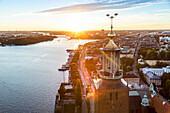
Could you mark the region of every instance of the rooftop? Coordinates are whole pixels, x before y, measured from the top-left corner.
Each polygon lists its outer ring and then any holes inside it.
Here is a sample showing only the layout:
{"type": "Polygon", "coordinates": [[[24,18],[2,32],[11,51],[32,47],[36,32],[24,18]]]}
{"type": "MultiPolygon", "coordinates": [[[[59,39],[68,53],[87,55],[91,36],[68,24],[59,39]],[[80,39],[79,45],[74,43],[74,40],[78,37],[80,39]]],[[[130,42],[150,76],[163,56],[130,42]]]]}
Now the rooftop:
{"type": "Polygon", "coordinates": [[[101,83],[100,84],[99,88],[97,89],[128,89],[128,87],[122,83],[120,79],[118,80],[109,80],[103,79],[101,83]]]}
{"type": "Polygon", "coordinates": [[[118,48],[116,44],[114,43],[113,39],[110,39],[109,43],[105,46],[105,48],[114,49],[118,48]]]}
{"type": "Polygon", "coordinates": [[[127,73],[123,75],[123,78],[139,78],[133,73],[127,73]]]}
{"type": "Polygon", "coordinates": [[[136,91],[129,91],[129,96],[139,96],[139,93],[136,91]]]}
{"type": "Polygon", "coordinates": [[[161,80],[160,77],[156,76],[155,75],[154,73],[149,71],[149,72],[146,73],[146,76],[152,80],[161,80]]]}

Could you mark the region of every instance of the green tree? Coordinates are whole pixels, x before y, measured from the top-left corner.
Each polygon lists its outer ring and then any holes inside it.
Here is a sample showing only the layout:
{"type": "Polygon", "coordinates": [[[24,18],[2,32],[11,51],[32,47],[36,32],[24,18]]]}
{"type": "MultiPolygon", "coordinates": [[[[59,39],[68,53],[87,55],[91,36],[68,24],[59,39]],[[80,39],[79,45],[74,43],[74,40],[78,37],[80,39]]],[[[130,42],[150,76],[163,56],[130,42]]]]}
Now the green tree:
{"type": "Polygon", "coordinates": [[[55,108],[55,112],[53,113],[62,113],[62,107],[60,106],[56,106],[55,108]]]}
{"type": "Polygon", "coordinates": [[[170,60],[170,50],[168,50],[166,55],[166,59],[169,60],[170,60]]]}
{"type": "Polygon", "coordinates": [[[145,76],[141,70],[139,72],[140,79],[141,78],[145,84],[148,84],[146,80],[145,76]]]}
{"type": "Polygon", "coordinates": [[[96,60],[95,62],[93,58],[89,59],[88,58],[85,62],[85,65],[87,69],[89,72],[97,70],[96,69],[96,62],[97,64],[96,60]]]}
{"type": "Polygon", "coordinates": [[[61,87],[59,88],[58,92],[60,95],[60,99],[63,100],[66,90],[63,83],[59,86],[61,87]]]}
{"type": "Polygon", "coordinates": [[[75,104],[65,104],[64,107],[64,113],[75,113],[75,104]]]}
{"type": "Polygon", "coordinates": [[[121,60],[121,64],[128,66],[132,66],[134,62],[135,61],[131,58],[127,57],[123,57],[119,60],[121,60]]]}
{"type": "Polygon", "coordinates": [[[150,67],[149,64],[145,63],[143,64],[139,64],[139,62],[136,66],[137,70],[141,69],[139,68],[150,67]]]}
{"type": "Polygon", "coordinates": [[[164,89],[160,91],[160,94],[165,97],[165,98],[170,99],[170,73],[163,73],[163,75],[161,77],[161,83],[163,84],[161,84],[163,88],[164,89]]]}
{"type": "Polygon", "coordinates": [[[82,87],[81,82],[78,78],[77,83],[75,89],[75,100],[76,106],[78,106],[82,107],[82,87]]]}
{"type": "Polygon", "coordinates": [[[82,113],[82,109],[79,105],[77,108],[76,106],[76,113],[82,113]]]}
{"type": "Polygon", "coordinates": [[[168,99],[170,99],[170,79],[167,79],[163,88],[166,93],[165,97],[168,99]]]}
{"type": "Polygon", "coordinates": [[[161,59],[165,59],[166,57],[166,52],[165,51],[161,51],[159,54],[161,59]]]}
{"type": "Polygon", "coordinates": [[[159,48],[154,49],[157,51],[158,51],[161,49],[159,48]]]}
{"type": "Polygon", "coordinates": [[[156,50],[147,50],[147,53],[145,59],[149,59],[154,60],[159,59],[159,56],[156,50]]]}
{"type": "Polygon", "coordinates": [[[142,55],[144,59],[146,56],[148,48],[141,48],[140,50],[139,48],[138,55],[142,55]]]}
{"type": "Polygon", "coordinates": [[[168,64],[164,62],[161,62],[157,61],[155,66],[152,67],[160,68],[168,66],[168,64]]]}
{"type": "Polygon", "coordinates": [[[164,85],[166,81],[166,80],[170,79],[170,73],[163,73],[163,75],[161,77],[161,84],[162,82],[161,86],[164,87],[164,85]]]}
{"type": "Polygon", "coordinates": [[[123,57],[120,59],[121,65],[122,67],[123,65],[123,72],[125,73],[130,70],[132,70],[132,66],[134,62],[135,61],[131,58],[127,57],[123,57]],[[126,68],[129,67],[131,68],[126,68]]]}

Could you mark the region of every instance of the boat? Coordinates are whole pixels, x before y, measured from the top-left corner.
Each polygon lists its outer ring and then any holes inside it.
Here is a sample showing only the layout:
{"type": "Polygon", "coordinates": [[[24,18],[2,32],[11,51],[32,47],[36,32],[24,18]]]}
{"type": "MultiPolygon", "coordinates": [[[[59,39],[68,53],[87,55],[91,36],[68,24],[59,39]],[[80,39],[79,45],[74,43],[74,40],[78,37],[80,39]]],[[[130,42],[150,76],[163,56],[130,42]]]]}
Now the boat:
{"type": "Polygon", "coordinates": [[[66,71],[68,69],[64,68],[59,68],[58,71],[66,71]]]}

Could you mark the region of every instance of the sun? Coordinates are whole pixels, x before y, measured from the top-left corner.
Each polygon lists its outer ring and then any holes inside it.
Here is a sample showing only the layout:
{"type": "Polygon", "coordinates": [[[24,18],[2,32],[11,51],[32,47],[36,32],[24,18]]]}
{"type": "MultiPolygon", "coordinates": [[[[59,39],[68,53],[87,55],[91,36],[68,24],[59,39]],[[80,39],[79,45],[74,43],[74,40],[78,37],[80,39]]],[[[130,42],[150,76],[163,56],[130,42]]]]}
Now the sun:
{"type": "Polygon", "coordinates": [[[67,30],[72,31],[78,32],[81,31],[89,30],[90,28],[90,20],[83,16],[79,14],[80,15],[76,14],[78,15],[72,15],[68,20],[66,25],[67,29],[67,30]]]}

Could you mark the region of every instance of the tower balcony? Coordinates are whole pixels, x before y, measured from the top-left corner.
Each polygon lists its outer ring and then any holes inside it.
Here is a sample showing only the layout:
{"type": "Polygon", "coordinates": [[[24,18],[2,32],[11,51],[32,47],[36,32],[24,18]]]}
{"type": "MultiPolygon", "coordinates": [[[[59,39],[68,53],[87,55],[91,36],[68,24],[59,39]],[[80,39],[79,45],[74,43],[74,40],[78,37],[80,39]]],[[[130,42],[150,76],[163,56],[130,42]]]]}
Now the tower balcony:
{"type": "Polygon", "coordinates": [[[121,51],[120,48],[102,48],[101,50],[105,51],[108,52],[106,51],[113,52],[120,52],[121,51]]]}
{"type": "Polygon", "coordinates": [[[104,79],[113,79],[111,80],[117,79],[121,79],[123,76],[123,71],[121,70],[117,71],[113,73],[107,72],[102,70],[99,72],[99,76],[104,79]]]}

